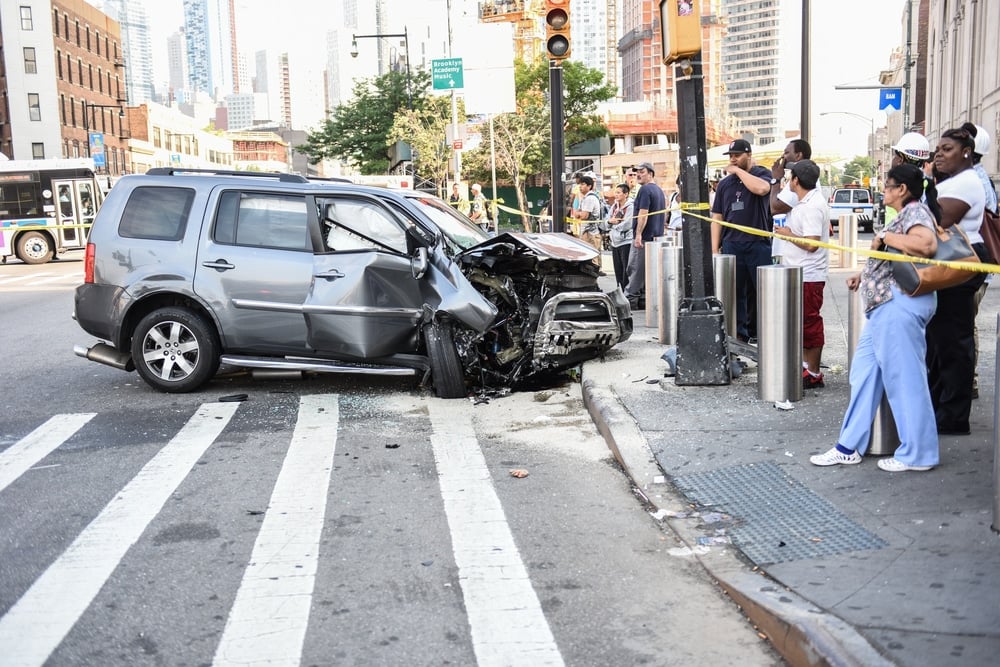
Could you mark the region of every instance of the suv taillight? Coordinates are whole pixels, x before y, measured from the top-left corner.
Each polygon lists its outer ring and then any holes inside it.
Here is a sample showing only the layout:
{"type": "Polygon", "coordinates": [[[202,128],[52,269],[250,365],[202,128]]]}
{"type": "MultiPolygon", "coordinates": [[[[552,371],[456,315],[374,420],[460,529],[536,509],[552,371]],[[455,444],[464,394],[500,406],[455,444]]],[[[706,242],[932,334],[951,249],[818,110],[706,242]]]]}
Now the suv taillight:
{"type": "Polygon", "coordinates": [[[95,244],[91,243],[88,243],[85,250],[84,277],[84,282],[88,284],[94,283],[95,244]]]}

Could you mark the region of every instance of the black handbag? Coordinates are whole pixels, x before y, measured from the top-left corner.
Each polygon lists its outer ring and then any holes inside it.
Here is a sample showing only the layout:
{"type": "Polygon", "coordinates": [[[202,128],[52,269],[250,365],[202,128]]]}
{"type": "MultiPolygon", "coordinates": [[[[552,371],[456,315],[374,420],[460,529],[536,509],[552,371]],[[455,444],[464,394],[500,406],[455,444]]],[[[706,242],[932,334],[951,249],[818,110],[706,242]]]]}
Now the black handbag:
{"type": "MultiPolygon", "coordinates": [[[[901,261],[892,261],[893,276],[902,291],[912,296],[918,296],[962,284],[976,275],[976,271],[931,264],[901,261]]],[[[966,235],[957,225],[946,228],[936,226],[936,235],[938,239],[937,251],[932,259],[940,261],[955,262],[981,262],[966,235]]],[[[904,255],[908,254],[895,248],[887,247],[888,252],[904,255]]]]}

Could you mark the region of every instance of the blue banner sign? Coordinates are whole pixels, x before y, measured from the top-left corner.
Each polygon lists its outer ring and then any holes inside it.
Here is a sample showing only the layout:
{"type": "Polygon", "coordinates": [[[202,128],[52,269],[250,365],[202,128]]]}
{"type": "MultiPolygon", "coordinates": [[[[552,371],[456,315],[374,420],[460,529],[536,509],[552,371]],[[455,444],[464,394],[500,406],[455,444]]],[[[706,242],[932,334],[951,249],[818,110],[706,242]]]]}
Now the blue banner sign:
{"type": "Polygon", "coordinates": [[[902,88],[886,88],[880,90],[879,106],[879,110],[885,110],[890,108],[898,111],[901,109],[902,93],[902,88]]]}

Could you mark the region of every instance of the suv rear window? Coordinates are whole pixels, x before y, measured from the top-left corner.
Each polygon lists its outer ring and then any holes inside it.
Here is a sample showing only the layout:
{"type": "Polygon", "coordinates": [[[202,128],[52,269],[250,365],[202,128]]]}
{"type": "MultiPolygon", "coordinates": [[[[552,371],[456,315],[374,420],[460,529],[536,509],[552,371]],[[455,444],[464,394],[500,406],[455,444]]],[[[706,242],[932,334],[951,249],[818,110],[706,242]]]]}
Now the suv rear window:
{"type": "Polygon", "coordinates": [[[183,237],[186,222],[195,194],[194,189],[166,187],[137,187],[130,195],[119,224],[119,236],[130,238],[177,241],[183,237]]]}

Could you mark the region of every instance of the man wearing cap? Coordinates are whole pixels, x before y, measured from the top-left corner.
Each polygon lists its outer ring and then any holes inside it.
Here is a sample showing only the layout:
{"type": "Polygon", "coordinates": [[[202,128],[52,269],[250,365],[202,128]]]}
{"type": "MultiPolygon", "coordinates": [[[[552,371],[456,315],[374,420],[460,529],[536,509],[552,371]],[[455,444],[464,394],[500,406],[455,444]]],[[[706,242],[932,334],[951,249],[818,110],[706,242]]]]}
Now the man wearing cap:
{"type": "MultiPolygon", "coordinates": [[[[727,175],[719,183],[712,209],[712,220],[723,221],[758,230],[770,231],[772,227],[769,200],[772,184],[775,180],[768,169],[752,163],[750,143],[744,140],[734,140],[727,151],[730,161],[725,170],[727,175]]],[[[756,297],[757,293],[757,267],[771,263],[771,243],[768,237],[755,235],[713,222],[711,232],[713,253],[732,254],[736,259],[736,322],[737,336],[742,342],[757,337],[756,297]]]]}
{"type": "Polygon", "coordinates": [[[472,197],[470,219],[485,231],[489,231],[489,226],[486,209],[488,204],[485,197],[482,193],[482,186],[478,183],[471,185],[472,197]]]}
{"type": "MultiPolygon", "coordinates": [[[[802,268],[803,293],[803,363],[802,380],[804,389],[823,388],[825,384],[820,368],[822,350],[825,342],[823,320],[820,313],[823,303],[823,295],[828,272],[828,249],[793,241],[782,240],[781,254],[785,265],[796,266],[802,268]]],[[[808,159],[802,159],[792,165],[789,187],[798,199],[788,214],[786,226],[773,228],[776,234],[797,239],[808,239],[826,242],[829,237],[829,211],[827,203],[817,185],[820,173],[819,165],[808,159]]]]}
{"type": "Polygon", "coordinates": [[[634,219],[633,245],[630,251],[627,269],[628,280],[625,294],[633,309],[639,309],[645,286],[645,254],[644,243],[650,242],[655,238],[663,235],[664,231],[666,201],[663,191],[654,181],[655,171],[651,163],[644,162],[636,166],[640,186],[633,205],[634,219]]]}

